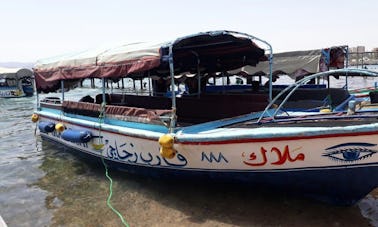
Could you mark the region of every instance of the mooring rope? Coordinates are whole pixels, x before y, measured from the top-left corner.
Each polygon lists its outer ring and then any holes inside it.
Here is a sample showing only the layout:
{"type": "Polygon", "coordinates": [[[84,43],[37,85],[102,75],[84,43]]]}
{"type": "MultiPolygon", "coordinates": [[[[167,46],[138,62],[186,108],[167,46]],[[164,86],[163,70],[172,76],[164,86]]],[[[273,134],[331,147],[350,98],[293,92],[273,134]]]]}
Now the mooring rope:
{"type": "MultiPolygon", "coordinates": [[[[108,169],[103,156],[101,154],[101,158],[103,165],[105,169],[105,175],[109,181],[110,182],[109,187],[109,193],[106,204],[121,220],[121,222],[125,225],[123,226],[129,227],[128,223],[125,220],[120,212],[112,206],[111,201],[112,196],[113,192],[112,188],[113,186],[113,181],[109,174],[108,169]]],[[[98,120],[99,126],[99,138],[102,144],[101,131],[101,125],[104,121],[105,113],[105,109],[106,103],[102,102],[100,112],[98,120]]]]}
{"type": "Polygon", "coordinates": [[[127,227],[129,227],[128,223],[126,222],[121,213],[112,206],[110,201],[113,193],[112,189],[113,183],[112,179],[109,175],[108,173],[108,169],[106,164],[103,158],[101,158],[102,160],[102,162],[105,168],[105,174],[109,181],[110,181],[109,188],[109,195],[107,199],[107,205],[114,213],[118,215],[118,216],[121,220],[123,224],[127,227]]]}

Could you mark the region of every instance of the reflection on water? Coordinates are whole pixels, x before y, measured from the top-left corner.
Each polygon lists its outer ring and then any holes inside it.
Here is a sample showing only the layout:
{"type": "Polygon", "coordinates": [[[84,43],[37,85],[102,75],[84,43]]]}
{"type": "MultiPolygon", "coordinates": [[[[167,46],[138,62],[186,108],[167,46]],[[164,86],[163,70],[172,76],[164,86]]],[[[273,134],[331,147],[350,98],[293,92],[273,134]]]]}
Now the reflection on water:
{"type": "Polygon", "coordinates": [[[0,123],[0,158],[0,214],[10,226],[43,226],[48,225],[52,216],[52,212],[45,207],[44,200],[48,192],[31,184],[44,176],[44,172],[38,169],[41,164],[43,155],[39,147],[41,143],[35,137],[33,128],[34,126],[29,119],[34,107],[33,102],[33,98],[18,98],[16,99],[0,99],[0,110],[1,114],[0,123]]]}
{"type": "Polygon", "coordinates": [[[376,189],[362,200],[363,201],[360,201],[358,205],[361,210],[362,215],[372,221],[369,222],[374,226],[378,226],[378,190],[376,189]]]}
{"type": "MultiPolygon", "coordinates": [[[[35,106],[35,97],[15,99],[0,99],[0,136],[1,140],[0,147],[1,156],[0,161],[0,214],[10,226],[122,226],[120,219],[107,207],[106,202],[109,191],[109,183],[105,176],[105,170],[101,164],[95,165],[80,159],[64,148],[48,142],[41,142],[40,136],[34,136],[35,124],[31,122],[30,117],[35,106]]],[[[141,177],[111,170],[110,174],[114,181],[112,204],[124,217],[131,226],[361,226],[378,225],[378,191],[374,191],[357,205],[349,207],[337,207],[309,200],[278,193],[266,192],[250,188],[235,188],[231,185],[208,185],[197,182],[173,182],[141,177]]],[[[86,89],[79,89],[71,95],[78,97],[88,93],[86,89]]]]}

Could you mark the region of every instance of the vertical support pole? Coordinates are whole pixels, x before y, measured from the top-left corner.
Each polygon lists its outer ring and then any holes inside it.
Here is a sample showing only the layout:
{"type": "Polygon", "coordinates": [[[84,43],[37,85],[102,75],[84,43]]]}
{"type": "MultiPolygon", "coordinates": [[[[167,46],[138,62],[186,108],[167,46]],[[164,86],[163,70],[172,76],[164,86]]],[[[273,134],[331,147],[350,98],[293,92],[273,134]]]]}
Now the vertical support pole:
{"type": "Polygon", "coordinates": [[[268,51],[270,51],[269,58],[269,79],[270,77],[269,82],[269,102],[271,102],[273,98],[272,95],[272,69],[273,65],[272,67],[273,61],[273,51],[271,45],[267,43],[267,46],[268,44],[270,50],[268,51]]]}
{"type": "Polygon", "coordinates": [[[38,91],[36,91],[36,92],[36,100],[37,104],[36,102],[37,106],[36,104],[37,111],[40,107],[39,96],[38,91]]]}
{"type": "Polygon", "coordinates": [[[102,104],[106,104],[106,100],[105,85],[105,78],[102,78],[102,104]]]}
{"type": "Polygon", "coordinates": [[[172,112],[169,130],[169,133],[173,133],[176,126],[176,97],[174,89],[175,86],[174,81],[174,70],[173,51],[173,45],[172,43],[169,47],[169,65],[170,69],[171,85],[171,90],[172,108],[172,112]]]}
{"type": "Polygon", "coordinates": [[[222,72],[222,94],[226,93],[225,92],[225,72],[222,72]]]}
{"type": "MultiPolygon", "coordinates": [[[[348,64],[349,60],[349,48],[350,47],[346,46],[346,61],[345,65],[346,63],[346,68],[350,67],[349,66],[349,62],[348,64]]],[[[348,90],[348,72],[346,75],[346,82],[345,89],[348,90]]]]}
{"type": "Polygon", "coordinates": [[[200,71],[199,67],[200,61],[197,55],[197,74],[198,78],[197,83],[198,83],[197,85],[198,89],[197,94],[197,98],[200,98],[201,88],[201,78],[200,71]]]}
{"type": "Polygon", "coordinates": [[[152,94],[151,89],[151,80],[150,71],[148,71],[148,84],[149,96],[153,95],[152,94]]]}
{"type": "Polygon", "coordinates": [[[36,94],[36,102],[37,102],[36,104],[37,110],[40,108],[39,95],[36,85],[35,80],[35,74],[34,76],[34,80],[32,80],[33,89],[33,93],[35,90],[36,94]]]}
{"type": "Polygon", "coordinates": [[[64,82],[65,81],[61,80],[61,86],[62,100],[62,104],[64,100],[64,82]]]}
{"type": "Polygon", "coordinates": [[[197,77],[198,75],[197,79],[198,77],[197,82],[197,87],[198,89],[197,94],[197,98],[199,98],[200,97],[201,85],[200,71],[199,67],[200,63],[200,61],[198,53],[194,52],[196,51],[190,51],[196,56],[197,60],[197,77]]]}

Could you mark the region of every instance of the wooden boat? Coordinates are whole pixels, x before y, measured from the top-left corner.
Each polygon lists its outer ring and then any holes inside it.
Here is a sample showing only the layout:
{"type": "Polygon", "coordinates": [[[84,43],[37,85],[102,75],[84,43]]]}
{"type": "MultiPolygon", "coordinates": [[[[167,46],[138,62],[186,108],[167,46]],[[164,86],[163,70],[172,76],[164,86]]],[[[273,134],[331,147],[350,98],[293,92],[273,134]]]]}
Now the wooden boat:
{"type": "Polygon", "coordinates": [[[34,80],[32,71],[28,69],[22,68],[24,69],[16,68],[0,68],[0,98],[10,98],[19,97],[32,96],[34,92],[34,86],[33,82],[34,80]]]}
{"type": "MultiPolygon", "coordinates": [[[[378,125],[376,112],[364,113],[356,111],[352,115],[345,112],[308,114],[301,116],[281,111],[282,106],[275,97],[270,102],[267,94],[252,93],[246,96],[227,94],[176,97],[175,80],[188,73],[204,75],[237,69],[246,65],[258,65],[260,61],[273,61],[271,47],[267,42],[244,33],[225,31],[216,31],[191,35],[158,45],[132,44],[88,54],[43,60],[35,65],[34,72],[38,91],[51,91],[61,88],[62,98],[41,99],[31,119],[36,123],[42,138],[71,148],[74,153],[96,160],[103,160],[111,167],[138,174],[178,179],[229,182],[237,186],[254,188],[258,186],[282,190],[295,194],[308,196],[332,203],[347,205],[354,204],[375,188],[378,183],[378,156],[377,151],[378,125]],[[140,96],[128,94],[108,94],[105,90],[105,78],[116,80],[123,77],[139,78],[148,77],[149,87],[154,87],[155,91],[140,96]],[[103,92],[94,98],[82,102],[66,100],[64,89],[68,84],[86,78],[102,78],[103,92]],[[170,81],[170,98],[158,94],[158,83],[170,81]],[[261,45],[266,45],[268,57],[261,45]]],[[[307,76],[294,85],[284,89],[282,94],[292,95],[290,88],[297,88],[309,81],[307,76]]],[[[335,73],[358,72],[344,69],[312,75],[310,79],[335,73]]],[[[367,71],[357,71],[361,74],[371,74],[367,71]]]]}

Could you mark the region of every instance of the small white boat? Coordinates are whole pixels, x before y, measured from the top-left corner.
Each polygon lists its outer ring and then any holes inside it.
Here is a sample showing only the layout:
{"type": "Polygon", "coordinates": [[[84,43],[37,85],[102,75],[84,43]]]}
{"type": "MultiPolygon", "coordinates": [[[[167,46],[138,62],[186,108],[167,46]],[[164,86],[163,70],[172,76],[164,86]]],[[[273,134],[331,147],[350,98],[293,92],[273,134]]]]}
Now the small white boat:
{"type": "MultiPolygon", "coordinates": [[[[310,196],[328,202],[347,205],[355,203],[378,186],[378,112],[356,112],[352,115],[345,112],[306,114],[302,116],[293,115],[285,116],[285,112],[280,111],[282,104],[275,109],[277,98],[270,101],[268,94],[250,94],[244,97],[235,94],[197,95],[190,94],[176,97],[176,92],[170,92],[170,97],[164,96],[156,90],[161,82],[170,83],[170,91],[175,91],[177,81],[189,73],[207,75],[237,69],[246,65],[255,66],[261,61],[273,61],[272,49],[267,42],[244,33],[224,31],[216,31],[191,35],[158,45],[132,44],[101,51],[39,61],[34,69],[38,91],[52,91],[61,87],[62,97],[40,100],[32,119],[37,124],[42,138],[71,148],[74,153],[99,161],[103,159],[111,167],[149,176],[212,181],[232,182],[235,186],[250,187],[263,186],[273,189],[285,190],[294,194],[310,196]],[[101,78],[103,82],[103,92],[94,98],[82,102],[65,100],[64,92],[67,82],[71,83],[86,78],[101,78]],[[148,78],[149,87],[156,89],[144,95],[118,94],[106,94],[105,89],[105,78],[117,80],[125,77],[136,78],[148,78]],[[259,47],[265,44],[266,49],[259,47]]],[[[341,74],[355,73],[373,75],[369,71],[344,69],[317,74],[307,77],[288,87],[279,96],[289,93],[316,76],[328,76],[336,73],[341,74]]],[[[202,82],[198,79],[199,89],[202,82]]]]}

